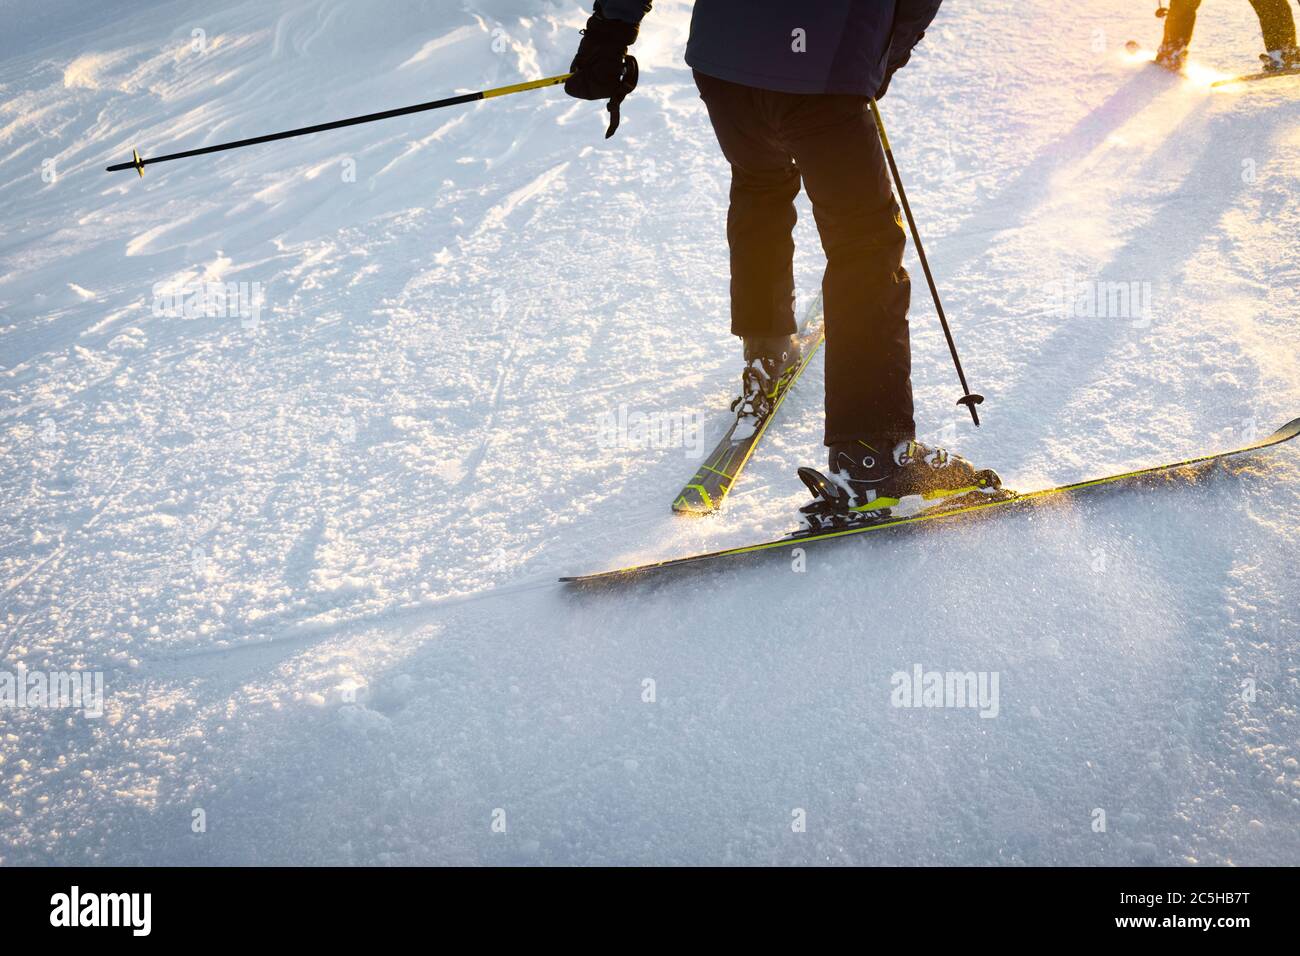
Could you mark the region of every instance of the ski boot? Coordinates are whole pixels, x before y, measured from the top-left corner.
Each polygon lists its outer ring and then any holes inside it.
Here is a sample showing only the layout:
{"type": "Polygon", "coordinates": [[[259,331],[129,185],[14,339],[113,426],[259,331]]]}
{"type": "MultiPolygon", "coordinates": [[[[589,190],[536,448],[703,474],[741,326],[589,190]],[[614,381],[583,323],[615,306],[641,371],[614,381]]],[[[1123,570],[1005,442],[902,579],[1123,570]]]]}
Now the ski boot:
{"type": "Polygon", "coordinates": [[[1263,64],[1263,72],[1267,73],[1282,72],[1288,72],[1300,70],[1300,47],[1292,47],[1287,49],[1274,50],[1261,54],[1259,58],[1263,64]]]}
{"type": "Polygon", "coordinates": [[[799,476],[815,499],[800,510],[805,530],[815,532],[855,527],[897,517],[909,517],[924,511],[961,507],[973,503],[1009,497],[1014,493],[1002,489],[1000,477],[990,469],[977,470],[965,459],[940,448],[931,448],[913,440],[900,442],[884,455],[876,449],[888,446],[859,441],[831,445],[829,476],[810,468],[799,468],[799,476]]]}
{"type": "Polygon", "coordinates": [[[1173,45],[1162,43],[1156,52],[1155,63],[1175,73],[1181,73],[1186,62],[1189,47],[1185,44],[1173,45]]]}
{"type": "Polygon", "coordinates": [[[743,441],[753,437],[770,414],[784,389],[788,386],[801,362],[801,353],[796,340],[790,336],[772,337],[746,337],[744,341],[746,365],[742,374],[742,391],[740,396],[732,402],[731,409],[737,413],[737,423],[731,435],[732,441],[743,441]]]}

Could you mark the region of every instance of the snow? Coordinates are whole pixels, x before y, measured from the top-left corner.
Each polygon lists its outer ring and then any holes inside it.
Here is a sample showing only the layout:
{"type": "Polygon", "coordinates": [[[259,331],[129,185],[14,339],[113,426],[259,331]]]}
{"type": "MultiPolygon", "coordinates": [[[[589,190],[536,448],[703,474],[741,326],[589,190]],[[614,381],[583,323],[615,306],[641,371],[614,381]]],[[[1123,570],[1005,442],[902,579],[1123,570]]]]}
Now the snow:
{"type": "MultiPolygon", "coordinates": [[[[591,592],[565,590],[555,577],[748,542],[786,531],[802,495],[793,467],[820,462],[822,363],[816,358],[719,518],[684,520],[667,508],[701,448],[597,439],[619,407],[701,426],[706,449],[723,429],[741,363],[727,320],[726,171],[682,58],[690,3],[660,0],[637,47],[643,77],[614,140],[603,140],[604,110],[551,89],[133,172],[105,174],[107,164],[529,79],[565,70],[585,13],[569,0],[431,0],[376,8],[333,0],[95,4],[19,1],[0,47],[0,672],[103,671],[104,718],[38,707],[0,710],[0,863],[465,863],[1294,864],[1300,861],[1300,641],[1296,603],[1300,468],[1290,448],[1192,482],[1077,501],[1018,517],[807,549],[805,570],[788,554],[591,592]],[[892,707],[893,674],[926,671],[998,674],[999,710],[892,707]],[[156,291],[232,282],[244,308],[155,314],[156,291]]],[[[882,107],[986,424],[972,430],[915,262],[915,387],[922,428],[1023,490],[1199,453],[1270,430],[1300,413],[1299,84],[1287,79],[1210,92],[1212,78],[1253,70],[1259,34],[1247,3],[1204,10],[1188,81],[1142,66],[1125,41],[1154,45],[1159,25],[1142,4],[989,0],[948,6],[882,107]],[[1104,292],[1120,282],[1151,309],[1118,317],[1067,314],[1059,301],[1082,282],[1104,292]]],[[[796,264],[802,302],[810,301],[823,265],[809,209],[802,199],[796,264]]]]}

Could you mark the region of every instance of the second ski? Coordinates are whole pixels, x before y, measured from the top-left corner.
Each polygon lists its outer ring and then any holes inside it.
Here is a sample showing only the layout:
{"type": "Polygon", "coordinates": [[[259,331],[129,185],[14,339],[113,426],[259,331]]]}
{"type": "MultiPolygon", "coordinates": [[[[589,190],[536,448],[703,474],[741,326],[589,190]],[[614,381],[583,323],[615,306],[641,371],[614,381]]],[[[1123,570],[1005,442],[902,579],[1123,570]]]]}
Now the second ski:
{"type": "Polygon", "coordinates": [[[797,334],[801,352],[801,360],[788,381],[776,396],[771,410],[751,436],[741,439],[734,438],[738,423],[733,422],[714,450],[703,460],[696,473],[673,501],[672,510],[680,514],[712,514],[720,509],[728,493],[759,443],[788,393],[794,386],[821,345],[824,337],[824,318],[820,291],[806,314],[797,334]]]}

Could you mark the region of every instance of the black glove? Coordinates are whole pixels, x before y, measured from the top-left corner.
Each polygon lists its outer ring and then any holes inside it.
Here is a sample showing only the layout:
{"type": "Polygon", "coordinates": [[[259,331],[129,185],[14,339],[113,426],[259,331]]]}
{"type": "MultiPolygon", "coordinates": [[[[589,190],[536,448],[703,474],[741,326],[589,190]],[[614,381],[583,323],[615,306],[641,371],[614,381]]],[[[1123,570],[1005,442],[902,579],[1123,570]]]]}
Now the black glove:
{"type": "Polygon", "coordinates": [[[577,52],[570,67],[571,76],[564,84],[565,92],[576,98],[591,100],[607,99],[611,117],[606,139],[613,135],[619,124],[619,105],[636,86],[639,72],[636,58],[627,54],[627,49],[636,39],[639,27],[635,24],[603,17],[598,3],[594,12],[588,20],[577,52]]]}

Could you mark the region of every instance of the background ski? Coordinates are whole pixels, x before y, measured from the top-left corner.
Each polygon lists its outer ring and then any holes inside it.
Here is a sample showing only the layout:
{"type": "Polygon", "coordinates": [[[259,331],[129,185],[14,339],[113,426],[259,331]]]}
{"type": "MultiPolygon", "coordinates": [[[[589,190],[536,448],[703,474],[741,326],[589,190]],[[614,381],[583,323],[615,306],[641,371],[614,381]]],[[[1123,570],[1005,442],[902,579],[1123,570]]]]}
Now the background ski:
{"type": "Polygon", "coordinates": [[[1246,446],[1180,461],[1020,494],[1005,498],[931,511],[908,517],[883,520],[877,523],[854,528],[815,533],[792,532],[782,538],[757,544],[710,552],[593,574],[559,578],[561,582],[578,584],[605,581],[717,559],[736,556],[872,531],[916,525],[932,521],[1033,505],[1045,499],[1061,497],[1077,492],[1139,480],[1157,474],[1217,461],[1279,445],[1296,437],[1300,432],[1300,417],[1291,421],[1266,438],[1246,446]]]}
{"type": "Polygon", "coordinates": [[[1272,78],[1300,75],[1300,68],[1275,71],[1261,72],[1252,74],[1248,74],[1218,81],[1211,84],[1212,88],[1216,88],[1237,83],[1247,83],[1272,78]]]}
{"type": "Polygon", "coordinates": [[[734,420],[716,447],[703,461],[696,473],[671,504],[674,512],[686,514],[711,514],[719,509],[789,392],[794,386],[821,345],[824,337],[822,295],[820,290],[806,313],[798,332],[802,360],[784,389],[778,394],[771,412],[750,438],[738,441],[731,439],[737,425],[734,420]]]}
{"type": "MultiPolygon", "coordinates": [[[[1210,88],[1218,88],[1240,83],[1251,83],[1267,79],[1300,75],[1300,68],[1264,71],[1225,78],[1210,83],[1210,88]]],[[[1187,77],[1187,65],[1174,69],[1158,61],[1150,50],[1144,50],[1141,44],[1134,40],[1129,40],[1124,47],[1131,54],[1142,57],[1141,62],[1146,65],[1158,67],[1166,72],[1185,78],[1187,77]]]]}

